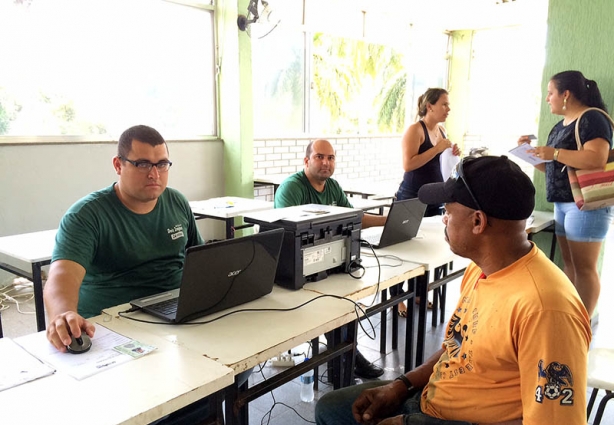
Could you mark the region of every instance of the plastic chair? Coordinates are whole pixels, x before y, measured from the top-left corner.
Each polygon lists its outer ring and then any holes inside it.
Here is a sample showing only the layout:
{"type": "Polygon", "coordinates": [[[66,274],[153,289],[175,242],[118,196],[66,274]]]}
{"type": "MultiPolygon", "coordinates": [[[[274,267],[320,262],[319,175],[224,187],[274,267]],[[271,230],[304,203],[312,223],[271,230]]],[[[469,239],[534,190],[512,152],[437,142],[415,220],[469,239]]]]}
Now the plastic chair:
{"type": "Polygon", "coordinates": [[[607,402],[614,397],[614,348],[594,348],[589,350],[588,361],[588,367],[587,388],[593,388],[589,401],[587,409],[587,421],[590,416],[592,408],[596,399],[598,391],[602,389],[606,392],[600,403],[594,420],[593,425],[599,425],[601,421],[607,402]]]}

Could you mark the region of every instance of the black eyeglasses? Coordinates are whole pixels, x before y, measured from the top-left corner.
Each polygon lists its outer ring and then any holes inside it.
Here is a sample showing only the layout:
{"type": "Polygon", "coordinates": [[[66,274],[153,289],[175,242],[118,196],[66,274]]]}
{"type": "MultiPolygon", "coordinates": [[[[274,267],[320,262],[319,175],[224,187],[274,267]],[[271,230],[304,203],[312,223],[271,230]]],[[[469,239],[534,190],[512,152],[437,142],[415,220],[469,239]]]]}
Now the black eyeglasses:
{"type": "Polygon", "coordinates": [[[158,172],[162,173],[167,172],[172,165],[172,162],[167,160],[163,160],[157,163],[152,163],[148,161],[133,161],[129,159],[119,156],[119,159],[128,162],[137,168],[140,172],[145,173],[149,173],[154,166],[155,166],[158,172]]]}
{"type": "Polygon", "coordinates": [[[477,211],[478,210],[484,211],[483,210],[480,205],[471,189],[467,180],[465,177],[463,170],[463,164],[470,161],[474,159],[473,157],[465,157],[459,162],[453,170],[451,174],[450,178],[457,180],[460,178],[463,182],[465,186],[473,201],[477,207],[477,211]]]}

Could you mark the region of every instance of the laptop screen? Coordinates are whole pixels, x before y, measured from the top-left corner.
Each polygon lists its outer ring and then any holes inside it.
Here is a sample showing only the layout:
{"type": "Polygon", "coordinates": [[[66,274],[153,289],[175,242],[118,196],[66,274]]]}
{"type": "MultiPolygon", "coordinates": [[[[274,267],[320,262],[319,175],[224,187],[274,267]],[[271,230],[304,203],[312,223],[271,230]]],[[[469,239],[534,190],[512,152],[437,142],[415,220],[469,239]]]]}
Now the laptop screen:
{"type": "Polygon", "coordinates": [[[283,234],[283,229],[277,229],[240,238],[228,240],[187,248],[181,285],[179,293],[176,312],[174,316],[167,317],[154,310],[149,310],[149,306],[169,297],[163,297],[169,293],[132,301],[132,305],[140,307],[145,311],[173,322],[182,322],[191,320],[254,300],[271,292],[277,267],[283,234]]]}

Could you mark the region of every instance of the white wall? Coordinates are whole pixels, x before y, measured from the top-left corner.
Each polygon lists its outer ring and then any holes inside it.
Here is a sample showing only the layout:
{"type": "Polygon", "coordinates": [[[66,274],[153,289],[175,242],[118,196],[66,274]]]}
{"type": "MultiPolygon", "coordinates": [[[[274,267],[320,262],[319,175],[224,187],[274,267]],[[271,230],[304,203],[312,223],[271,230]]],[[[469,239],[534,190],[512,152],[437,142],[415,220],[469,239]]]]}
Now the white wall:
{"type": "MultiPolygon", "coordinates": [[[[77,200],[91,192],[110,185],[117,177],[112,166],[112,158],[116,153],[116,142],[99,143],[29,144],[0,145],[0,236],[10,235],[56,228],[64,212],[77,200]]],[[[224,195],[223,144],[221,140],[169,142],[170,158],[173,162],[169,177],[169,185],[181,191],[190,200],[205,199],[224,195]]],[[[207,219],[198,222],[202,236],[206,239],[224,238],[224,223],[207,219]]],[[[5,275],[0,275],[0,282],[4,281],[5,275]]]]}
{"type": "MultiPolygon", "coordinates": [[[[403,177],[403,173],[401,153],[401,135],[373,136],[337,136],[323,137],[331,142],[336,151],[336,166],[333,178],[337,179],[343,186],[343,182],[353,182],[352,188],[364,182],[371,187],[375,184],[381,185],[380,194],[394,195],[403,177]]],[[[254,176],[281,175],[286,176],[302,170],[306,147],[310,141],[317,139],[308,137],[288,138],[274,138],[270,138],[254,140],[254,176]]],[[[272,188],[261,188],[254,189],[254,198],[272,201],[274,197],[272,188]]]]}

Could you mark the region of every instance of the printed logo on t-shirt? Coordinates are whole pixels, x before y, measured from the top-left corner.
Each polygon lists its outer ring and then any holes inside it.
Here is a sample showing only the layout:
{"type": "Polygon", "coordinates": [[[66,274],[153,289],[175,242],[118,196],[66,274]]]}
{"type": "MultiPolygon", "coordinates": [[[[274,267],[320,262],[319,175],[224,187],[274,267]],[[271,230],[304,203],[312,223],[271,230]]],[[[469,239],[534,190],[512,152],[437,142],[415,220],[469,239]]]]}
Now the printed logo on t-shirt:
{"type": "Polygon", "coordinates": [[[444,343],[447,347],[446,351],[442,357],[443,360],[434,372],[437,380],[453,379],[460,375],[473,371],[474,367],[473,351],[470,349],[462,350],[463,345],[467,344],[471,345],[470,339],[472,334],[474,334],[478,321],[478,314],[476,309],[471,312],[472,320],[470,324],[463,324],[462,317],[467,317],[467,311],[463,308],[459,308],[452,316],[449,322],[444,339],[444,343]]]}
{"type": "Polygon", "coordinates": [[[550,363],[544,369],[544,361],[540,359],[538,365],[538,381],[545,379],[546,383],[543,385],[538,385],[535,392],[535,401],[539,403],[543,403],[544,399],[553,400],[561,399],[558,401],[562,405],[566,405],[573,406],[574,402],[573,395],[574,395],[573,384],[573,374],[568,366],[555,361],[550,363]]]}
{"type": "Polygon", "coordinates": [[[180,238],[184,237],[183,227],[182,224],[178,224],[173,227],[167,229],[167,232],[170,236],[172,240],[176,240],[180,238]]]}

